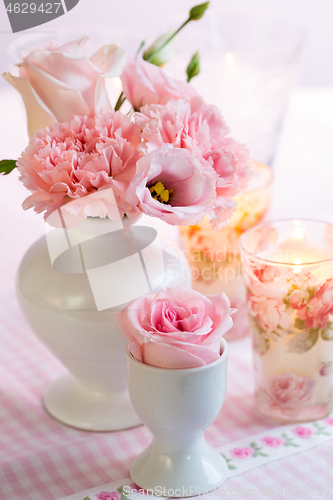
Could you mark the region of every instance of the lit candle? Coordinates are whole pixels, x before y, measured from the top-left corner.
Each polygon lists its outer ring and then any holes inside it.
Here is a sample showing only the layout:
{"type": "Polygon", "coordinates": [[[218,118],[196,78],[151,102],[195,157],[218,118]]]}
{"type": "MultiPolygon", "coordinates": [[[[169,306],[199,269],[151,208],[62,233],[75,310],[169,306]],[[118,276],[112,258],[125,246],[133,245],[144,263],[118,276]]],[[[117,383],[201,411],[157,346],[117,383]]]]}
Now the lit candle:
{"type": "MultiPolygon", "coordinates": [[[[265,165],[253,162],[253,174],[250,185],[244,193],[236,198],[237,209],[226,226],[219,231],[213,232],[208,219],[204,219],[201,223],[194,226],[179,227],[182,237],[183,245],[190,264],[193,288],[205,295],[218,294],[224,292],[229,297],[232,307],[237,308],[237,313],[233,316],[234,326],[226,336],[227,341],[240,338],[248,333],[248,324],[245,287],[241,275],[241,266],[238,241],[241,234],[261,221],[264,217],[270,205],[272,176],[271,170],[265,165]]],[[[229,62],[231,63],[233,54],[229,54],[229,62]]]]}
{"type": "Polygon", "coordinates": [[[333,225],[312,221],[293,221],[289,220],[258,226],[244,234],[241,239],[241,249],[245,283],[248,293],[248,302],[254,353],[257,402],[259,410],[264,414],[284,420],[304,420],[321,418],[328,412],[332,401],[333,389],[333,242],[327,235],[332,233],[333,225]]]}

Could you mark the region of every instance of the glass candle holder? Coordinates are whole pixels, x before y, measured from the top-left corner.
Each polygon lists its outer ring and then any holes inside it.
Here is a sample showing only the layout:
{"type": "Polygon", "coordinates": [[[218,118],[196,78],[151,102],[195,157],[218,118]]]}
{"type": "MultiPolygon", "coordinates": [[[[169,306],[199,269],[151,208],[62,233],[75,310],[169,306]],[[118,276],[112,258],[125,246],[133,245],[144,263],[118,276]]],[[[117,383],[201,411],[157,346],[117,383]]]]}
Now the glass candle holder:
{"type": "MultiPolygon", "coordinates": [[[[268,16],[259,16],[255,14],[223,14],[218,7],[219,2],[214,2],[199,23],[192,23],[179,33],[179,41],[177,50],[167,67],[172,76],[183,79],[185,70],[193,53],[199,49],[201,72],[191,82],[200,95],[220,108],[236,140],[247,145],[253,158],[269,165],[273,162],[280,133],[291,90],[296,82],[302,56],[306,33],[303,28],[268,16]]],[[[181,19],[176,18],[173,27],[180,25],[181,19]]]]}
{"type": "Polygon", "coordinates": [[[308,220],[283,220],[276,222],[258,225],[242,235],[240,243],[244,279],[246,287],[253,351],[256,389],[256,402],[259,412],[269,417],[284,421],[305,421],[323,418],[331,409],[333,397],[333,225],[328,223],[308,220]]]}
{"type": "Polygon", "coordinates": [[[225,336],[228,341],[241,338],[248,333],[248,320],[245,289],[241,275],[241,266],[239,246],[239,238],[242,233],[262,221],[269,208],[271,199],[272,173],[269,167],[260,163],[252,162],[253,174],[249,187],[244,193],[236,198],[237,208],[227,225],[219,231],[213,231],[207,217],[200,223],[193,226],[180,227],[181,240],[190,265],[193,289],[205,295],[211,295],[225,292],[229,298],[232,306],[237,309],[237,313],[233,316],[234,326],[225,336]]]}

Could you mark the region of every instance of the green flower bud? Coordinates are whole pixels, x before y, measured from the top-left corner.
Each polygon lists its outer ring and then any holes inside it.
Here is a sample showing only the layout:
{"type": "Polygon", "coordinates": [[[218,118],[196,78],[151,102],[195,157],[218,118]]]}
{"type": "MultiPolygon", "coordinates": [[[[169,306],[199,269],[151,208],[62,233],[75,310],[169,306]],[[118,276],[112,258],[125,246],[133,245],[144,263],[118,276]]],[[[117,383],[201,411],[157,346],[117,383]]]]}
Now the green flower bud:
{"type": "Polygon", "coordinates": [[[205,12],[208,7],[210,2],[209,1],[202,4],[195,6],[190,10],[189,19],[189,20],[193,21],[194,20],[198,20],[202,18],[205,12]]]}
{"type": "Polygon", "coordinates": [[[199,52],[196,52],[193,56],[186,70],[187,75],[188,77],[187,81],[190,82],[191,79],[196,76],[200,73],[200,57],[199,52]]]}
{"type": "Polygon", "coordinates": [[[177,44],[177,40],[174,36],[172,39],[173,32],[168,32],[170,33],[163,34],[153,42],[153,44],[145,51],[143,55],[143,59],[148,61],[153,64],[157,66],[162,66],[168,62],[172,55],[175,49],[177,44]],[[168,43],[167,41],[171,38],[171,40],[168,43]]]}

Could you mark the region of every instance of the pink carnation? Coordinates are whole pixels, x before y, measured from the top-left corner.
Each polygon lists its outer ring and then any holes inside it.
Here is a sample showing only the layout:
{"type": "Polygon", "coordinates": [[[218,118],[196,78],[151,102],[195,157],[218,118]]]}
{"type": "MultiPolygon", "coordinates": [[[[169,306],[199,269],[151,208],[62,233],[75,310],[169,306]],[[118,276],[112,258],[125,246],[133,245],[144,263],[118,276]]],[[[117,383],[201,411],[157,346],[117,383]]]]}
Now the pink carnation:
{"type": "Polygon", "coordinates": [[[254,453],[254,449],[250,447],[239,448],[237,447],[231,450],[230,449],[230,454],[235,458],[243,459],[247,459],[252,457],[254,453]]]}
{"type": "Polygon", "coordinates": [[[330,278],[316,290],[315,295],[310,299],[308,303],[303,305],[298,311],[297,316],[304,320],[305,328],[312,329],[321,328],[325,328],[330,314],[333,314],[333,278],[330,278]]]}
{"type": "Polygon", "coordinates": [[[186,150],[177,149],[165,143],[161,148],[148,154],[139,160],[137,164],[138,172],[133,179],[127,191],[125,198],[128,203],[148,215],[157,217],[172,225],[192,225],[199,222],[211,211],[215,201],[215,189],[217,176],[213,170],[208,168],[186,150]]]}
{"type": "Polygon", "coordinates": [[[116,207],[110,205],[108,188],[112,188],[120,214],[131,213],[134,209],[124,201],[124,194],[136,171],[136,162],[143,155],[137,151],[137,146],[140,141],[140,130],[128,117],[120,112],[112,112],[92,118],[85,116],[77,116],[70,122],[54,124],[43,130],[37,132],[17,163],[22,182],[33,194],[24,201],[23,209],[33,208],[38,213],[45,211],[45,219],[56,210],[74,200],[82,199],[82,203],[66,205],[66,209],[76,217],[76,226],[88,216],[103,217],[109,216],[114,221],[116,207]]]}
{"type": "Polygon", "coordinates": [[[297,436],[305,439],[309,439],[311,436],[315,434],[315,430],[309,427],[299,426],[295,427],[297,428],[292,429],[292,432],[297,436]]]}
{"type": "Polygon", "coordinates": [[[265,388],[260,395],[262,402],[268,404],[271,409],[278,410],[282,413],[292,418],[296,417],[299,413],[301,409],[311,404],[313,398],[313,394],[315,383],[306,377],[298,377],[293,373],[287,372],[282,375],[277,375],[272,377],[265,388]]]}
{"type": "Polygon", "coordinates": [[[171,99],[176,99],[185,96],[192,96],[196,95],[195,89],[188,83],[178,80],[173,79],[160,68],[138,57],[136,60],[128,58],[121,77],[124,94],[129,101],[136,110],[140,110],[141,107],[147,104],[165,104],[171,99]]]}
{"type": "Polygon", "coordinates": [[[260,328],[266,332],[271,333],[275,331],[278,326],[282,327],[283,329],[287,329],[291,323],[290,315],[286,311],[286,306],[281,298],[268,298],[264,296],[260,296],[249,294],[248,298],[248,302],[250,310],[250,314],[256,318],[260,328]]]}
{"type": "Polygon", "coordinates": [[[285,445],[286,441],[285,439],[278,437],[270,437],[268,436],[261,439],[261,441],[266,445],[273,448],[278,448],[285,445]]]}
{"type": "Polygon", "coordinates": [[[192,155],[212,168],[217,174],[215,206],[211,214],[214,224],[218,227],[232,215],[235,204],[231,199],[245,187],[247,181],[249,168],[249,159],[247,149],[227,136],[229,129],[217,107],[206,103],[199,95],[188,99],[171,100],[165,105],[158,105],[154,104],[143,106],[140,113],[136,113],[135,120],[142,130],[142,137],[144,141],[144,148],[149,152],[156,150],[166,143],[172,144],[176,148],[187,149],[192,155]]]}

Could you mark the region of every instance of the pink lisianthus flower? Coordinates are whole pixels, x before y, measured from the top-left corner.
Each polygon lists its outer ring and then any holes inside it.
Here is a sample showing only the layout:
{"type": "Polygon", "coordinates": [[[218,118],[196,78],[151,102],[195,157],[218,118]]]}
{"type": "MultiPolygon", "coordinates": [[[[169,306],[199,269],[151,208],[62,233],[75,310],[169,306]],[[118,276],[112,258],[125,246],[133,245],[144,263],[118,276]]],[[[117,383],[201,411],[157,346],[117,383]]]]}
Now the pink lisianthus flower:
{"type": "Polygon", "coordinates": [[[152,104],[142,107],[139,113],[134,114],[136,122],[142,130],[143,148],[148,152],[158,149],[165,143],[172,144],[174,148],[187,149],[193,156],[213,169],[217,175],[216,190],[216,198],[211,217],[213,225],[218,228],[230,218],[235,207],[235,203],[231,198],[240,192],[246,186],[249,174],[249,158],[247,149],[227,136],[229,129],[217,107],[206,103],[200,96],[171,100],[165,105],[152,104]]]}
{"type": "Polygon", "coordinates": [[[232,326],[230,303],[225,294],[206,297],[193,290],[177,287],[161,291],[156,295],[152,293],[134,300],[116,316],[123,333],[129,341],[130,353],[139,361],[154,367],[177,369],[182,368],[191,368],[205,365],[217,360],[220,355],[220,339],[232,326]]]}
{"type": "Polygon", "coordinates": [[[282,375],[277,375],[272,377],[263,391],[259,395],[262,402],[268,404],[271,409],[278,410],[282,413],[292,418],[296,417],[302,408],[310,405],[312,401],[314,389],[316,382],[311,380],[307,377],[298,377],[293,373],[287,372],[282,375]]]}
{"type": "Polygon", "coordinates": [[[78,225],[88,216],[103,217],[109,216],[113,221],[115,216],[114,209],[119,210],[118,219],[126,213],[131,216],[133,208],[124,201],[124,194],[136,171],[136,162],[143,155],[137,151],[137,146],[140,141],[140,130],[127,116],[119,112],[112,112],[92,118],[85,116],[77,116],[70,122],[52,125],[46,129],[37,132],[17,163],[21,181],[33,194],[24,201],[23,206],[24,210],[33,207],[37,213],[45,212],[45,220],[51,221],[50,214],[61,207],[74,216],[73,226],[78,225]],[[117,206],[110,207],[108,188],[112,188],[117,206]],[[80,203],[69,203],[80,198],[80,203]]]}
{"type": "Polygon", "coordinates": [[[137,172],[127,190],[125,200],[132,206],[145,214],[159,218],[172,225],[192,225],[201,221],[213,208],[216,196],[215,189],[217,177],[215,172],[201,163],[199,159],[192,156],[189,151],[174,148],[168,144],[164,144],[161,148],[146,155],[137,162],[137,172]]]}
{"type": "Polygon", "coordinates": [[[284,446],[286,442],[286,440],[282,438],[278,437],[270,437],[268,436],[261,439],[261,441],[266,445],[273,448],[278,448],[284,446]]]}
{"type": "Polygon", "coordinates": [[[308,439],[317,432],[313,429],[313,428],[301,426],[298,426],[291,430],[297,437],[300,437],[304,439],[308,439]]]}
{"type": "Polygon", "coordinates": [[[298,311],[297,316],[304,320],[305,328],[312,329],[321,328],[325,328],[329,318],[329,315],[333,314],[333,278],[330,278],[323,284],[317,288],[314,296],[310,299],[308,303],[303,305],[298,311]]]}
{"type": "Polygon", "coordinates": [[[247,459],[252,457],[254,453],[254,449],[250,447],[239,448],[237,447],[231,450],[230,449],[230,454],[235,458],[243,459],[247,459]]]}
{"type": "Polygon", "coordinates": [[[117,491],[113,492],[104,492],[104,491],[96,495],[96,498],[99,500],[121,500],[122,495],[118,492],[117,491]]]}
{"type": "Polygon", "coordinates": [[[93,116],[101,108],[106,106],[112,110],[105,84],[106,78],[121,76],[127,57],[125,51],[115,45],[104,46],[93,55],[89,56],[88,37],[84,37],[79,40],[71,41],[59,47],[49,44],[28,54],[19,65],[20,77],[15,77],[8,73],[2,75],[21,95],[27,111],[29,135],[31,139],[36,131],[45,128],[55,122],[63,122],[72,120],[75,115],[86,115],[93,116]]]}
{"type": "Polygon", "coordinates": [[[286,330],[291,324],[291,317],[286,311],[286,306],[281,298],[268,298],[268,297],[249,294],[248,299],[250,314],[256,318],[261,329],[268,333],[274,332],[278,326],[286,330]]]}
{"type": "Polygon", "coordinates": [[[128,58],[121,77],[124,94],[135,110],[140,110],[141,107],[147,104],[165,104],[171,99],[176,99],[185,96],[193,96],[197,95],[195,89],[188,83],[178,80],[173,79],[159,67],[146,61],[139,57],[135,60],[129,57],[128,58]]]}

